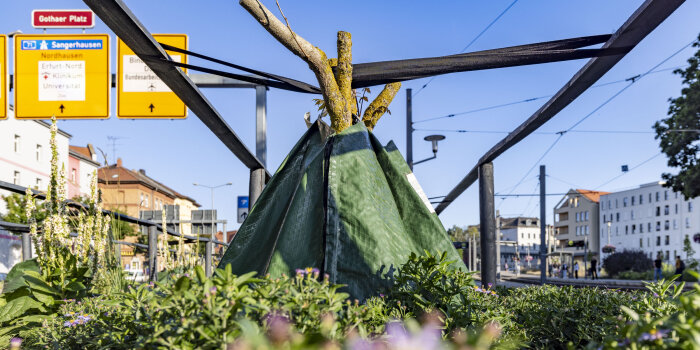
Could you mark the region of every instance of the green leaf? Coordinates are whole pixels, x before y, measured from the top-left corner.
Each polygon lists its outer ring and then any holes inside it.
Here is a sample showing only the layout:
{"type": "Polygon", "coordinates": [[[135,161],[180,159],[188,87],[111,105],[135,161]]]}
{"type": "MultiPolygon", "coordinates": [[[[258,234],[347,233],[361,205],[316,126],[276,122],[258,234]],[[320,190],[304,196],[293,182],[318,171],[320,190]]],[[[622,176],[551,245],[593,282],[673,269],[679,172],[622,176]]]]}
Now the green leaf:
{"type": "Polygon", "coordinates": [[[40,291],[36,291],[32,290],[32,295],[38,300],[45,305],[49,306],[53,306],[56,300],[54,296],[47,294],[44,293],[40,291]]]}
{"type": "Polygon", "coordinates": [[[40,291],[44,293],[58,296],[60,293],[49,285],[48,283],[41,278],[38,278],[34,276],[29,275],[25,275],[24,278],[26,284],[30,289],[40,291]]]}
{"type": "Polygon", "coordinates": [[[70,291],[77,292],[86,289],[86,287],[82,282],[78,281],[72,281],[63,289],[70,291]]]}
{"type": "Polygon", "coordinates": [[[24,314],[31,309],[41,307],[41,303],[40,303],[29,296],[23,296],[10,301],[4,306],[0,310],[0,324],[8,321],[13,320],[20,316],[24,314]]]}
{"type": "Polygon", "coordinates": [[[18,288],[25,286],[24,277],[25,274],[30,271],[35,272],[39,275],[40,271],[39,266],[35,259],[31,259],[17,264],[11,269],[6,278],[4,284],[3,288],[2,293],[9,293],[13,291],[18,288]]]}
{"type": "Polygon", "coordinates": [[[191,281],[189,277],[184,276],[179,278],[177,282],[175,284],[175,290],[178,291],[184,291],[189,289],[191,284],[191,281]]]}

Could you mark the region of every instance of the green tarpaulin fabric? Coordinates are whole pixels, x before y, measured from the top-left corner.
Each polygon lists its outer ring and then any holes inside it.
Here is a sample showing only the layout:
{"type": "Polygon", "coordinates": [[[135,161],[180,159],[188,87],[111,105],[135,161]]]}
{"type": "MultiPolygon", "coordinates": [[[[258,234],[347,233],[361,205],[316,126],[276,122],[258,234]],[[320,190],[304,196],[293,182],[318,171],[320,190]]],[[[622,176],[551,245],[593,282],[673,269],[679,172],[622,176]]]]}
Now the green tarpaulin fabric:
{"type": "Polygon", "coordinates": [[[354,298],[362,300],[376,293],[389,282],[388,278],[396,268],[405,262],[411,252],[421,254],[426,250],[433,253],[447,251],[450,260],[455,260],[455,268],[466,269],[445,230],[400,153],[391,141],[385,148],[361,122],[336,135],[331,135],[332,129],[318,120],[307,131],[294,147],[267,185],[229,246],[219,265],[231,264],[234,272],[240,274],[252,271],[270,275],[293,274],[296,268],[316,267],[329,276],[331,282],[346,285],[345,290],[354,298]]]}

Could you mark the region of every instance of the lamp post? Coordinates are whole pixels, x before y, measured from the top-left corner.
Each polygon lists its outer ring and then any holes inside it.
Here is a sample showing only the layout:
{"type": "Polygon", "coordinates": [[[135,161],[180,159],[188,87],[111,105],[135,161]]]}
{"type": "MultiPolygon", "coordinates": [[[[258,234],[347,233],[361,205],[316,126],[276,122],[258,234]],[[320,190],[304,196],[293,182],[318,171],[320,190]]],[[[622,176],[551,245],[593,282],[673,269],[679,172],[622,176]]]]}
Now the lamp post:
{"type": "Polygon", "coordinates": [[[215,220],[213,215],[214,209],[214,189],[219,188],[225,186],[229,186],[233,183],[229,182],[227,183],[215,186],[211,186],[195,183],[193,183],[194,186],[198,186],[208,188],[211,190],[211,209],[212,233],[211,240],[215,239],[215,226],[216,228],[215,220]]]}
{"type": "Polygon", "coordinates": [[[432,146],[433,156],[419,161],[413,162],[411,165],[411,170],[413,165],[416,165],[436,158],[437,156],[438,146],[438,142],[444,140],[446,136],[442,135],[429,135],[424,138],[425,141],[427,141],[431,142],[432,146]]]}

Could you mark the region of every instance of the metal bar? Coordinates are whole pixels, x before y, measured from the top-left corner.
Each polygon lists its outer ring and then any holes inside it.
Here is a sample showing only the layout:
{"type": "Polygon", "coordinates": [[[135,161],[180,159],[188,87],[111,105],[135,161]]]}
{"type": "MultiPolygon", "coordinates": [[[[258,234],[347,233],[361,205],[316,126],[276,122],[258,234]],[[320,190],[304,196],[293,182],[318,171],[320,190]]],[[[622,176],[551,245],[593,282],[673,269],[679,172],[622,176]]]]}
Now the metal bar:
{"type": "Polygon", "coordinates": [[[249,191],[249,215],[263,190],[265,183],[265,177],[263,172],[259,169],[257,170],[251,170],[250,174],[249,191]]]}
{"type": "Polygon", "coordinates": [[[540,244],[540,284],[544,285],[546,278],[546,267],[547,261],[546,257],[547,251],[547,244],[546,221],[546,195],[545,176],[546,178],[545,169],[545,165],[540,165],[540,172],[539,176],[540,186],[540,237],[541,235],[540,244]]]}
{"type": "Polygon", "coordinates": [[[408,165],[411,170],[413,170],[413,162],[412,139],[413,128],[412,115],[412,89],[408,88],[406,91],[406,160],[408,165]]]}
{"type": "Polygon", "coordinates": [[[493,162],[496,158],[536,130],[572,102],[605,74],[645,37],[677,9],[686,0],[646,0],[628,19],[603,46],[602,48],[629,49],[620,54],[592,58],[546,103],[529,118],[481,157],[477,163],[457,185],[452,189],[435,210],[439,214],[470,186],[476,181],[479,167],[483,164],[493,162]]]}
{"type": "Polygon", "coordinates": [[[29,260],[32,258],[31,249],[31,240],[30,236],[28,232],[23,232],[21,236],[22,256],[22,260],[25,261],[29,260]]]}
{"type": "Polygon", "coordinates": [[[149,272],[149,280],[153,282],[157,280],[157,232],[155,226],[150,226],[148,229],[148,250],[149,272]]]}
{"type": "Polygon", "coordinates": [[[479,191],[480,213],[481,264],[481,280],[482,286],[487,286],[489,283],[495,286],[496,282],[496,225],[494,205],[494,188],[493,163],[487,163],[479,166],[479,191]]]}
{"type": "MultiPolygon", "coordinates": [[[[254,89],[260,85],[236,79],[225,77],[218,76],[213,74],[203,73],[189,73],[188,75],[192,81],[197,87],[202,88],[252,88],[254,89]]],[[[261,79],[265,79],[265,78],[257,76],[251,75],[261,79]]]]}
{"type": "Polygon", "coordinates": [[[495,219],[495,227],[496,235],[495,233],[496,241],[496,279],[499,280],[501,279],[501,240],[502,242],[501,235],[501,221],[500,212],[496,210],[495,219]]]}
{"type": "Polygon", "coordinates": [[[207,242],[205,246],[205,273],[209,278],[212,274],[212,262],[213,264],[212,258],[213,246],[212,242],[207,242]]]}
{"type": "Polygon", "coordinates": [[[266,101],[267,93],[267,87],[263,86],[258,86],[255,88],[256,92],[256,157],[262,162],[263,166],[266,166],[266,153],[267,149],[266,145],[266,119],[267,105],[266,101]]]}
{"type": "MultiPolygon", "coordinates": [[[[162,230],[161,224],[146,220],[139,219],[128,215],[103,209],[101,214],[111,216],[121,221],[122,221],[146,227],[155,226],[162,230]]],[[[25,194],[26,188],[21,186],[9,183],[4,181],[0,181],[0,189],[20,194],[25,194]]],[[[172,236],[178,237],[182,236],[189,241],[195,241],[197,240],[205,242],[211,238],[182,235],[180,233],[170,230],[166,230],[166,233],[172,236]]],[[[70,200],[64,202],[66,206],[76,208],[87,209],[87,206],[81,203],[70,200]]],[[[19,224],[14,224],[0,221],[0,226],[9,227],[8,225],[14,225],[17,226],[11,230],[23,230],[21,229],[28,231],[28,226],[19,224]]],[[[45,193],[35,190],[31,190],[34,197],[38,199],[45,199],[46,197],[45,193]]],[[[213,239],[211,240],[216,244],[225,245],[229,244],[213,239]]],[[[195,221],[199,223],[200,221],[195,221]]]]}
{"type": "Polygon", "coordinates": [[[84,0],[87,6],[128,46],[146,63],[149,67],[187,106],[249,169],[262,169],[266,172],[264,165],[252,154],[218,112],[183,71],[161,60],[169,61],[169,56],[129,9],[121,0],[84,0]]]}

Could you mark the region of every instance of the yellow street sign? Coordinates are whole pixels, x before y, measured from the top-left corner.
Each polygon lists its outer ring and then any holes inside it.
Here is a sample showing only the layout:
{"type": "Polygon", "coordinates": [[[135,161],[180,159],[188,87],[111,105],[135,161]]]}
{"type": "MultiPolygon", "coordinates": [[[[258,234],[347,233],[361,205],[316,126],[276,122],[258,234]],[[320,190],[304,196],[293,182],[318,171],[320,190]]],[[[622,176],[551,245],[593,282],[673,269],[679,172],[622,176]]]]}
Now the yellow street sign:
{"type": "Polygon", "coordinates": [[[14,101],[15,117],[19,119],[41,119],[50,118],[54,115],[58,118],[68,119],[75,118],[109,118],[110,76],[109,34],[74,34],[56,35],[34,34],[15,34],[14,66],[15,64],[14,101]]]}
{"type": "MultiPolygon", "coordinates": [[[[186,106],[168,86],[120,39],[117,46],[117,114],[118,118],[157,118],[180,119],[186,118],[187,110],[186,106]]],[[[152,34],[156,41],[187,50],[188,44],[187,34],[152,34]]],[[[187,56],[177,52],[166,51],[174,61],[187,63],[187,56]]]]}
{"type": "Polygon", "coordinates": [[[8,100],[7,98],[9,90],[8,88],[7,57],[7,35],[0,35],[0,119],[7,119],[7,112],[8,100]]]}

